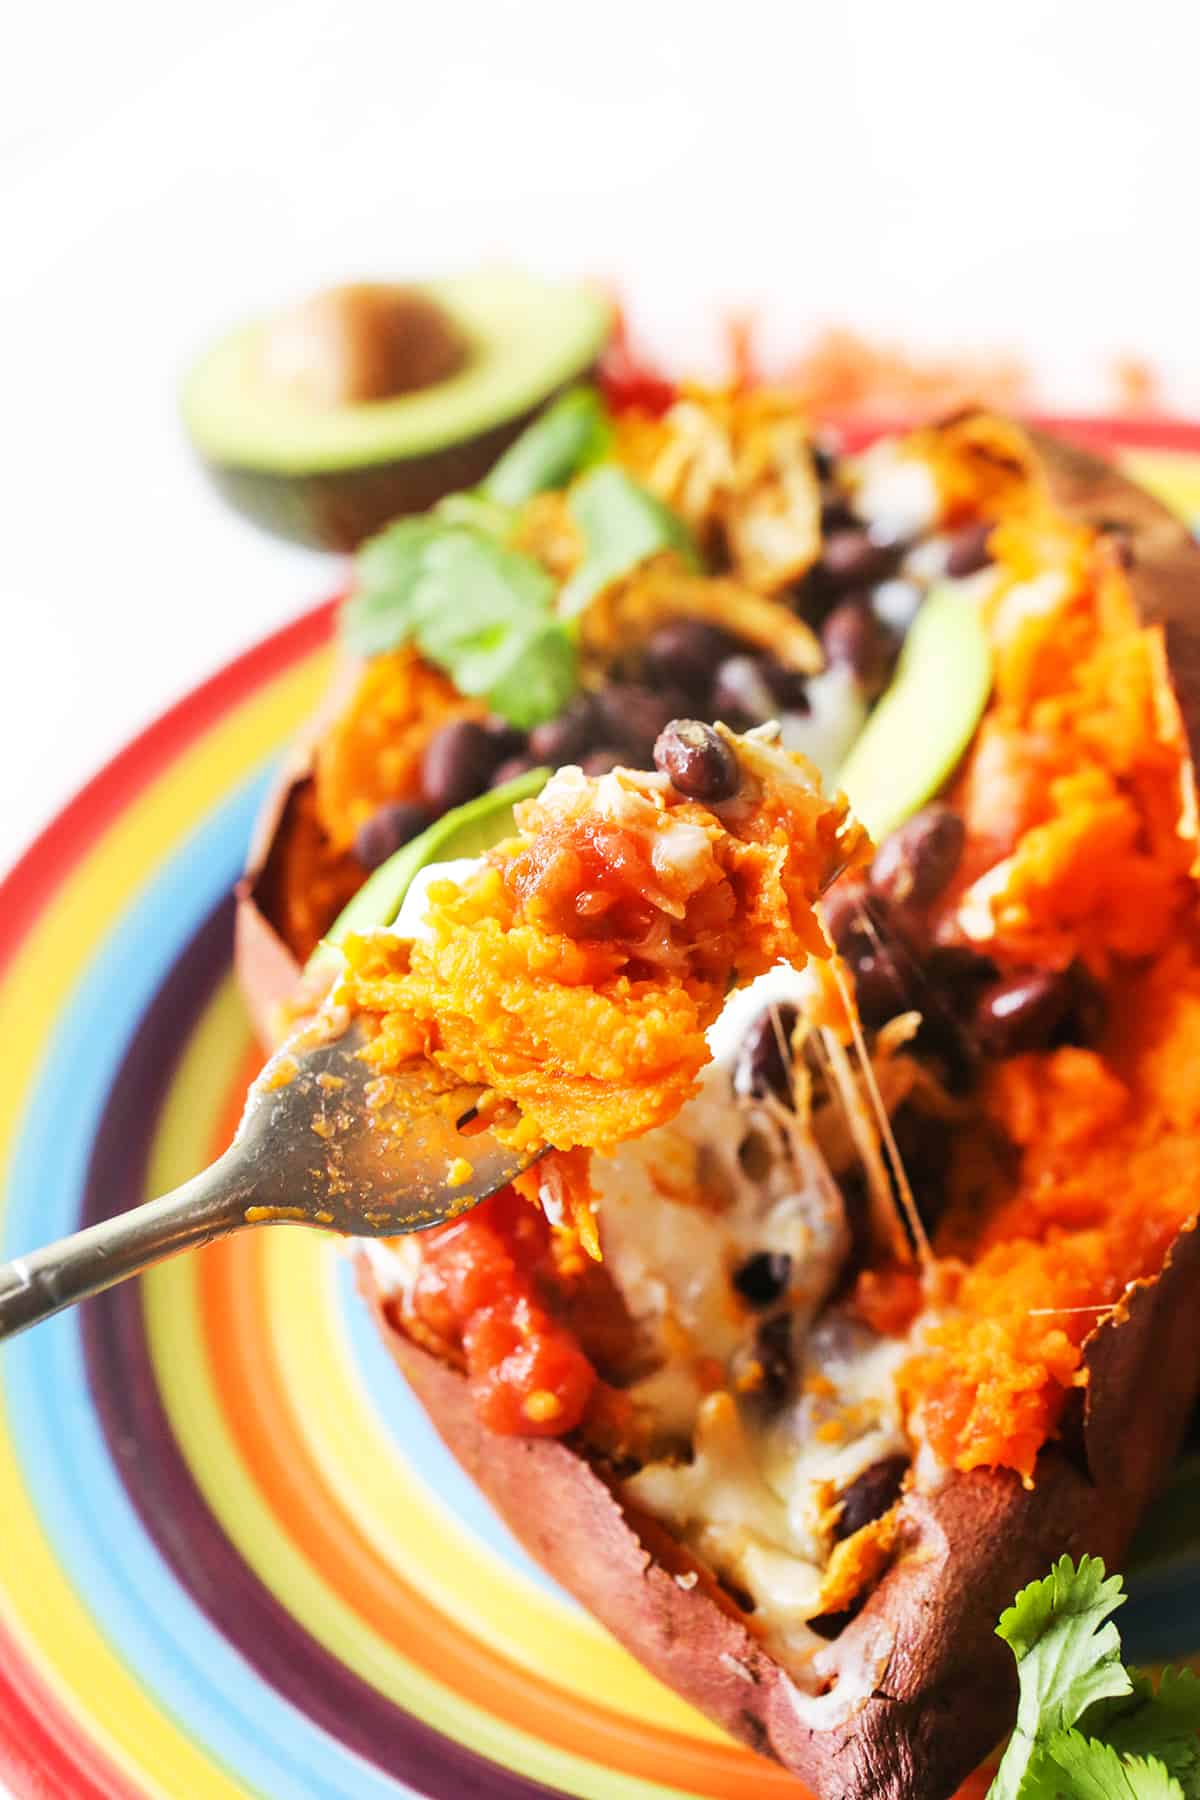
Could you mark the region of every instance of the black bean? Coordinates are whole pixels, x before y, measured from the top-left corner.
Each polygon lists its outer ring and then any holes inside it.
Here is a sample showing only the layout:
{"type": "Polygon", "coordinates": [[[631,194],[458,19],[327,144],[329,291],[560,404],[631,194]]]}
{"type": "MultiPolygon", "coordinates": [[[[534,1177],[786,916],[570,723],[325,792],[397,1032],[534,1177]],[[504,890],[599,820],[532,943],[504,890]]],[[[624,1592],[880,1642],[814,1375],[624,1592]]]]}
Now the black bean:
{"type": "Polygon", "coordinates": [[[863,596],[840,601],[828,615],[821,629],[821,640],[827,664],[848,666],[866,692],[877,693],[886,681],[888,666],[888,640],[867,599],[863,596]]]}
{"type": "Polygon", "coordinates": [[[1051,1047],[1069,1012],[1073,997],[1073,982],[1066,972],[1032,969],[1005,976],[985,989],[975,1007],[974,1032],[981,1049],[989,1056],[1001,1058],[1051,1047]]]}
{"type": "Polygon", "coordinates": [[[373,870],[424,829],[430,821],[429,811],[418,802],[400,801],[383,806],[360,826],[354,841],[354,854],[364,868],[373,870]]]}
{"type": "Polygon", "coordinates": [[[424,797],[429,807],[438,815],[466,802],[485,788],[500,758],[496,755],[493,739],[482,724],[474,720],[460,719],[443,726],[428,743],[422,760],[421,778],[424,797]]]}
{"type": "Polygon", "coordinates": [[[896,902],[921,907],[927,906],[944,890],[959,866],[967,834],[962,817],[945,805],[933,804],[922,809],[886,838],[874,858],[868,875],[873,890],[896,902]]]}
{"type": "Polygon", "coordinates": [[[581,767],[584,774],[593,778],[597,778],[620,766],[628,766],[628,758],[621,749],[607,744],[589,752],[582,760],[581,767]]]}
{"type": "Polygon", "coordinates": [[[903,957],[891,946],[884,944],[861,953],[853,963],[854,988],[857,1005],[863,1023],[871,1027],[878,1027],[900,1014],[910,1010],[917,1004],[912,985],[912,972],[906,968],[903,957]]]}
{"type": "Polygon", "coordinates": [[[855,877],[846,877],[837,883],[823,899],[822,910],[826,932],[837,951],[844,955],[852,942],[865,928],[863,916],[878,910],[881,915],[887,910],[873,895],[869,895],[863,882],[855,877]]]}
{"type": "Polygon", "coordinates": [[[947,1188],[951,1156],[951,1135],[946,1121],[905,1102],[891,1115],[891,1124],[899,1155],[907,1177],[919,1215],[927,1231],[934,1231],[945,1209],[949,1197],[947,1188]]]}
{"type": "Polygon", "coordinates": [[[761,673],[774,699],[783,710],[806,714],[812,711],[808,691],[808,677],[764,655],[759,661],[761,673]]]}
{"type": "Polygon", "coordinates": [[[997,978],[998,970],[993,961],[969,946],[956,944],[936,944],[929,950],[924,965],[925,976],[931,988],[956,1016],[970,1017],[982,989],[997,978]]]}
{"type": "Polygon", "coordinates": [[[786,1004],[767,1006],[751,1024],[739,1047],[733,1075],[735,1091],[748,1097],[763,1098],[770,1093],[786,1105],[791,1105],[792,1095],[790,1042],[800,1014],[796,1006],[786,1004]]]}
{"type": "Polygon", "coordinates": [[[655,767],[668,778],[678,792],[688,798],[712,804],[728,800],[738,790],[740,775],[737,759],[729,746],[712,727],[696,720],[675,719],[658,735],[653,754],[655,767]]]}
{"type": "Polygon", "coordinates": [[[861,528],[846,496],[836,490],[828,490],[823,493],[821,501],[820,522],[823,535],[827,537],[836,531],[861,528]]]}
{"type": "Polygon", "coordinates": [[[602,722],[602,742],[625,746],[631,767],[648,768],[655,741],[673,719],[687,714],[690,707],[689,697],[683,689],[670,687],[657,690],[636,683],[613,683],[596,694],[597,711],[602,722]]]}
{"type": "Polygon", "coordinates": [[[736,1269],[732,1278],[734,1288],[752,1307],[763,1308],[773,1304],[786,1292],[791,1276],[792,1258],[789,1254],[763,1251],[753,1254],[736,1269]]]}
{"type": "Polygon", "coordinates": [[[660,684],[679,685],[697,697],[706,695],[719,664],[737,649],[737,641],[729,633],[698,619],[677,618],[667,621],[652,634],[645,645],[645,665],[647,674],[660,684]]]}
{"type": "Polygon", "coordinates": [[[864,527],[854,526],[833,531],[825,539],[817,568],[820,584],[831,592],[874,583],[892,572],[897,562],[899,553],[896,546],[878,544],[864,527]]]}
{"type": "Polygon", "coordinates": [[[493,773],[489,785],[493,789],[503,786],[536,768],[542,766],[537,758],[526,752],[521,754],[507,758],[493,773]]]}
{"type": "Polygon", "coordinates": [[[711,703],[713,715],[737,726],[758,725],[775,716],[778,709],[778,702],[765,672],[763,658],[745,653],[739,653],[725,659],[718,668],[714,678],[711,703]]]}
{"type": "MultiPolygon", "coordinates": [[[[873,946],[879,939],[894,940],[924,957],[930,946],[928,923],[916,909],[890,900],[870,888],[865,881],[847,877],[837,884],[825,898],[825,917],[835,919],[842,939],[847,940],[852,953],[857,944],[865,943],[873,946]],[[836,900],[838,905],[832,909],[830,903],[836,900]]],[[[838,942],[837,947],[846,954],[846,942],[838,942]]]]}
{"type": "MultiPolygon", "coordinates": [[[[984,989],[998,977],[994,963],[967,946],[935,944],[921,948],[913,983],[914,1003],[923,1015],[912,1048],[916,1056],[931,1067],[944,1086],[955,1095],[968,1091],[978,1073],[979,1049],[972,1029],[977,1002],[984,989]]],[[[915,942],[910,930],[907,942],[915,942]]]]}
{"type": "Polygon", "coordinates": [[[882,1459],[869,1467],[851,1483],[842,1496],[842,1509],[833,1530],[834,1541],[841,1541],[884,1515],[898,1498],[904,1477],[909,1467],[909,1459],[902,1453],[882,1459]]]}
{"type": "Polygon", "coordinates": [[[851,1607],[840,1611],[820,1615],[807,1621],[809,1629],[827,1641],[836,1640],[857,1615],[865,1601],[860,1597],[851,1607]]]}
{"type": "Polygon", "coordinates": [[[829,482],[835,474],[839,447],[837,441],[829,436],[813,439],[810,445],[810,451],[814,469],[819,480],[823,483],[829,482]]]}
{"type": "Polygon", "coordinates": [[[493,747],[494,754],[498,762],[516,756],[526,749],[526,734],[506,720],[493,715],[485,719],[483,723],[493,747]]]}
{"type": "Polygon", "coordinates": [[[786,1400],[793,1386],[795,1377],[794,1349],[791,1314],[783,1312],[767,1320],[758,1328],[755,1341],[755,1355],[761,1370],[761,1385],[758,1391],[770,1407],[778,1407],[786,1400]]]}
{"type": "Polygon", "coordinates": [[[1071,1005],[1060,1029],[1060,1041],[1089,1046],[1095,1045],[1103,1035],[1108,1021],[1108,1005],[1104,991],[1083,963],[1076,961],[1069,967],[1068,974],[1072,989],[1071,1005]]]}
{"type": "Polygon", "coordinates": [[[556,768],[577,760],[596,742],[600,725],[599,712],[591,694],[582,694],[575,697],[561,714],[534,727],[529,736],[529,750],[538,762],[556,768]]]}
{"type": "Polygon", "coordinates": [[[991,560],[988,550],[988,541],[994,523],[980,521],[961,528],[952,539],[947,553],[945,573],[952,578],[960,578],[968,576],[987,566],[991,560]]]}
{"type": "Polygon", "coordinates": [[[916,949],[900,911],[876,894],[866,893],[858,883],[834,889],[824,904],[826,929],[853,976],[859,1012],[865,1024],[875,1027],[918,1004],[915,995],[920,973],[916,949]]]}

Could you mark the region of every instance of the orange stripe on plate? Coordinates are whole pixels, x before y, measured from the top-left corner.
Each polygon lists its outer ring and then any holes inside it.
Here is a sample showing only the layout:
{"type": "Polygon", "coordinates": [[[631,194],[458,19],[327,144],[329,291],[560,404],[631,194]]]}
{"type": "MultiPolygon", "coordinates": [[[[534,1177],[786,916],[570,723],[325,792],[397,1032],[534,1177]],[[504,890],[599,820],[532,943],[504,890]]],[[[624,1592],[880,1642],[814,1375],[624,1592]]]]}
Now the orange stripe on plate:
{"type": "MultiPolygon", "coordinates": [[[[497,1717],[548,1742],[623,1773],[690,1789],[713,1800],[754,1800],[773,1793],[800,1800],[805,1791],[797,1780],[738,1746],[703,1742],[639,1722],[630,1715],[583,1703],[542,1676],[533,1681],[528,1672],[464,1632],[383,1562],[328,1486],[295,1425],[293,1402],[266,1326],[266,1305],[254,1240],[246,1237],[216,1244],[206,1252],[200,1272],[200,1302],[215,1388],[231,1431],[255,1483],[283,1529],[344,1602],[385,1641],[435,1679],[466,1695],[497,1717]]],[[[245,1088],[235,1088],[220,1140],[227,1143],[245,1088]]]]}

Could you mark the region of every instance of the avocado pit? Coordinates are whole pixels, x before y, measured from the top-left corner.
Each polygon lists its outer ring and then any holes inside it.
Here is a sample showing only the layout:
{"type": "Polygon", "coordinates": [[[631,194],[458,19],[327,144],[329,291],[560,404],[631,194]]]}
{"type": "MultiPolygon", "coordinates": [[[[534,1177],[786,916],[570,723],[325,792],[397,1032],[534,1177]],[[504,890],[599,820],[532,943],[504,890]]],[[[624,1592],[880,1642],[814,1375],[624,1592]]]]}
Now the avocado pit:
{"type": "Polygon", "coordinates": [[[469,353],[465,336],[442,306],[430,296],[410,286],[380,283],[353,283],[326,289],[281,312],[266,326],[260,348],[259,373],[262,383],[279,397],[318,411],[388,400],[428,388],[457,374],[466,364],[469,353]]]}

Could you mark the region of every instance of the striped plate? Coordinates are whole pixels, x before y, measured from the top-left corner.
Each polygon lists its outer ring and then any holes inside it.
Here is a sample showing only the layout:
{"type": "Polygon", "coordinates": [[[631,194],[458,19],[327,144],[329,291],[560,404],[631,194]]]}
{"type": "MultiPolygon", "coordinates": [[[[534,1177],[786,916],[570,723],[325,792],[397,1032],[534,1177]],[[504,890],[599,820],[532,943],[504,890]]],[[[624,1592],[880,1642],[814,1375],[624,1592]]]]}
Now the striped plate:
{"type": "MultiPolygon", "coordinates": [[[[797,1795],[796,1783],[737,1748],[638,1667],[524,1557],[444,1451],[401,1383],[356,1299],[345,1255],[314,1235],[282,1226],[184,1258],[5,1347],[0,1371],[0,1776],[18,1797],[319,1800],[565,1794],[609,1800],[797,1795]]],[[[271,769],[326,678],[331,608],[323,606],[244,655],[152,726],[78,795],[2,886],[0,1143],[7,1163],[0,1252],[5,1257],[184,1180],[227,1140],[253,1060],[249,1030],[230,975],[231,889],[271,769]]],[[[1126,1626],[1147,1658],[1200,1649],[1200,1555],[1190,1544],[1199,1477],[1186,1462],[1153,1525],[1126,1626]]],[[[1123,447],[1135,472],[1193,517],[1200,517],[1200,428],[1121,434],[1091,421],[1084,436],[1123,447]]]]}

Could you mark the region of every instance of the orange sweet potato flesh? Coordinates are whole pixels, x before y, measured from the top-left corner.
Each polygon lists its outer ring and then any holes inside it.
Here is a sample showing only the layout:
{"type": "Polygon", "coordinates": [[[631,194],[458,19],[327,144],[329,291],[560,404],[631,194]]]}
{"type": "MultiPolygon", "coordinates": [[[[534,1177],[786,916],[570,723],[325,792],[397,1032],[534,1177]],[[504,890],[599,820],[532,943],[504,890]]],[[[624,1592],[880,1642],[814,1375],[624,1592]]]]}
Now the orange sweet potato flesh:
{"type": "Polygon", "coordinates": [[[293,1000],[303,962],[367,875],[351,849],[356,830],[378,807],[391,800],[416,797],[422,753],[434,733],[453,718],[483,716],[483,706],[458,694],[447,677],[424,661],[409,647],[364,662],[343,659],[323,702],[295,745],[259,816],[245,874],[239,884],[235,956],[238,971],[260,1039],[270,1042],[281,1009],[293,1000]]]}
{"type": "MultiPolygon", "coordinates": [[[[746,1744],[790,1769],[822,1800],[948,1800],[1012,1723],[1016,1679],[1011,1653],[995,1635],[997,1616],[1020,1586],[1043,1573],[1055,1555],[1088,1551],[1119,1561],[1143,1507],[1172,1461],[1200,1385],[1200,1235],[1192,1222],[1179,1234],[1156,1278],[1140,1282],[1088,1338],[1082,1356],[1088,1384],[1075,1395],[1056,1441],[1041,1450],[1031,1488],[1010,1471],[980,1469],[950,1475],[936,1491],[902,1499],[896,1557],[857,1616],[823,1653],[826,1693],[806,1697],[708,1577],[682,1589],[652,1551],[662,1527],[642,1528],[625,1513],[602,1471],[564,1441],[497,1437],[478,1424],[464,1377],[413,1343],[397,1327],[364,1264],[360,1276],[390,1350],[445,1442],[528,1551],[653,1672],[746,1744]]],[[[1123,533],[1132,558],[1130,580],[1142,618],[1163,627],[1170,673],[1192,757],[1200,751],[1200,553],[1182,526],[1157,502],[1091,457],[1037,435],[1035,445],[1057,503],[1082,522],[1123,533]]],[[[249,923],[243,927],[239,969],[253,1000],[279,988],[286,971],[249,923]]]]}

